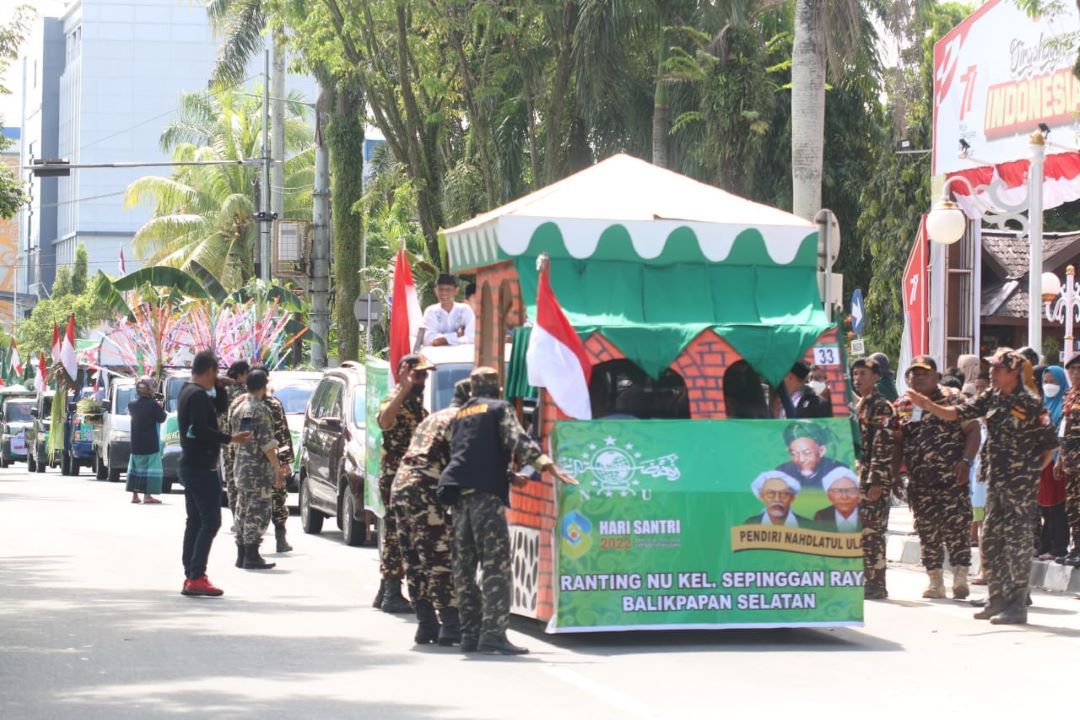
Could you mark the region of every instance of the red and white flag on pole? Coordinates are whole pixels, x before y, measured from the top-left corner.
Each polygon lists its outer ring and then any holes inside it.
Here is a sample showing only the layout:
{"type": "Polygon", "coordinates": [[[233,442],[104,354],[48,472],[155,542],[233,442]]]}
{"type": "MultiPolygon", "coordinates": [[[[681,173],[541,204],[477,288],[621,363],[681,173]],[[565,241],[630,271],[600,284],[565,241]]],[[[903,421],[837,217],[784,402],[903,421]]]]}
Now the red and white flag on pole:
{"type": "Polygon", "coordinates": [[[411,270],[404,250],[399,250],[396,258],[393,282],[393,291],[391,313],[389,350],[391,371],[394,381],[398,381],[398,368],[401,358],[413,351],[423,320],[422,314],[411,270]]]}
{"type": "Polygon", "coordinates": [[[16,341],[12,337],[11,350],[11,367],[13,372],[17,379],[21,379],[23,372],[23,366],[19,354],[16,341]]]}
{"type": "Polygon", "coordinates": [[[37,391],[43,393],[47,391],[47,368],[45,354],[40,352],[35,372],[34,384],[37,391]]]}
{"type": "Polygon", "coordinates": [[[125,257],[123,248],[121,248],[119,255],[119,262],[118,266],[120,277],[126,276],[127,273],[125,257]]]}
{"type": "Polygon", "coordinates": [[[563,413],[577,419],[591,419],[591,406],[588,388],[592,367],[586,349],[559,305],[550,285],[549,267],[546,262],[540,271],[536,304],[536,321],[531,331],[526,356],[529,383],[534,386],[546,388],[554,401],[563,413]]]}
{"type": "Polygon", "coordinates": [[[51,351],[51,359],[53,364],[60,362],[61,342],[61,335],[58,327],[56,323],[54,323],[54,327],[51,351]]]}
{"type": "Polygon", "coordinates": [[[65,370],[72,381],[76,380],[78,368],[75,349],[75,318],[73,313],[69,317],[66,333],[63,339],[61,350],[61,361],[65,370]]]}

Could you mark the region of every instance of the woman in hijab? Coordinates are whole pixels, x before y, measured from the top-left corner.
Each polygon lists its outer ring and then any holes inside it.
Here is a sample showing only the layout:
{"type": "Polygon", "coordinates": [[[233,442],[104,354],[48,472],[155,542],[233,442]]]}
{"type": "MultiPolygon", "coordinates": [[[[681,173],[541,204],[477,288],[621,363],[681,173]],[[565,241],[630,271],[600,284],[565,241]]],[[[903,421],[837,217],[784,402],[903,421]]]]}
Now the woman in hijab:
{"type": "MultiPolygon", "coordinates": [[[[1054,471],[1054,462],[1045,467],[1040,477],[1038,491],[1041,525],[1038,537],[1037,557],[1041,560],[1048,560],[1066,555],[1068,547],[1069,532],[1065,506],[1066,495],[1064,478],[1054,471]]],[[[1041,377],[1041,391],[1044,405],[1049,413],[1052,425],[1056,428],[1061,424],[1064,407],[1064,399],[1068,385],[1065,372],[1058,364],[1045,367],[1041,377]]]]}
{"type": "Polygon", "coordinates": [[[166,420],[166,414],[162,406],[154,397],[156,382],[148,376],[139,379],[136,385],[137,398],[129,403],[131,449],[126,490],[132,493],[131,503],[160,504],[160,501],[152,496],[161,492],[163,474],[162,455],[159,439],[159,424],[166,420]],[[143,492],[143,500],[139,499],[139,492],[143,492]]]}
{"type": "Polygon", "coordinates": [[[965,396],[972,397],[977,394],[976,385],[980,369],[980,361],[978,357],[974,355],[959,355],[957,365],[963,383],[962,390],[965,396]]]}

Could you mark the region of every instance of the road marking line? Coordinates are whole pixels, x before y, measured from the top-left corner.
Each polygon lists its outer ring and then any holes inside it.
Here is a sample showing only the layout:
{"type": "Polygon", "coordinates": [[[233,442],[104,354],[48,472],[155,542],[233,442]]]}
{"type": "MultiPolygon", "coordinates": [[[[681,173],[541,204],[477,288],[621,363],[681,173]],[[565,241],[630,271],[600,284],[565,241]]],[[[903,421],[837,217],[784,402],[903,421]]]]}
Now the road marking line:
{"type": "Polygon", "coordinates": [[[546,665],[541,668],[549,674],[575,687],[624,713],[627,717],[644,718],[650,720],[656,720],[662,716],[652,710],[641,701],[603,684],[587,678],[575,671],[563,666],[546,665]]]}

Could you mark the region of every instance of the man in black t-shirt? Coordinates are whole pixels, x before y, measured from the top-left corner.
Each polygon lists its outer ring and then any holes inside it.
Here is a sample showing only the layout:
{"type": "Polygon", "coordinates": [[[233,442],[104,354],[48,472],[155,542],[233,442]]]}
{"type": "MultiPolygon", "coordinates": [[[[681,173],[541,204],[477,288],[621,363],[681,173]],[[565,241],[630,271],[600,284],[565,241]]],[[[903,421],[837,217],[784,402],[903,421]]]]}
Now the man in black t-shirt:
{"type": "Polygon", "coordinates": [[[206,575],[206,567],[212,542],[221,524],[221,498],[223,487],[218,471],[218,463],[221,446],[231,442],[241,444],[250,442],[251,431],[239,432],[231,435],[221,432],[218,425],[218,407],[226,398],[224,387],[218,388],[218,361],[212,351],[205,350],[197,353],[193,361],[191,380],[182,387],[178,400],[178,427],[182,452],[178,467],[179,478],[185,489],[187,519],[183,543],[183,561],[186,577],[181,594],[193,596],[221,596],[223,592],[211,584],[206,575]]]}

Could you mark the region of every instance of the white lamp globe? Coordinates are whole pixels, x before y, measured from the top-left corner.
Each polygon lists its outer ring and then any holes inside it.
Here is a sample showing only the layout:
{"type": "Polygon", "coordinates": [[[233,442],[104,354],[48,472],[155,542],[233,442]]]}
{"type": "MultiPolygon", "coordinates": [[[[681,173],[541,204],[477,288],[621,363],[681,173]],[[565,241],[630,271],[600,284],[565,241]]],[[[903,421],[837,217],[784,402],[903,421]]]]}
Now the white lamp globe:
{"type": "Polygon", "coordinates": [[[1061,283],[1059,278],[1054,273],[1048,272],[1044,272],[1041,277],[1041,291],[1044,301],[1049,302],[1061,292],[1061,283]]]}
{"type": "Polygon", "coordinates": [[[962,238],[966,228],[966,217],[954,202],[946,199],[941,201],[931,210],[926,219],[926,229],[931,241],[941,244],[953,244],[962,238]]]}

